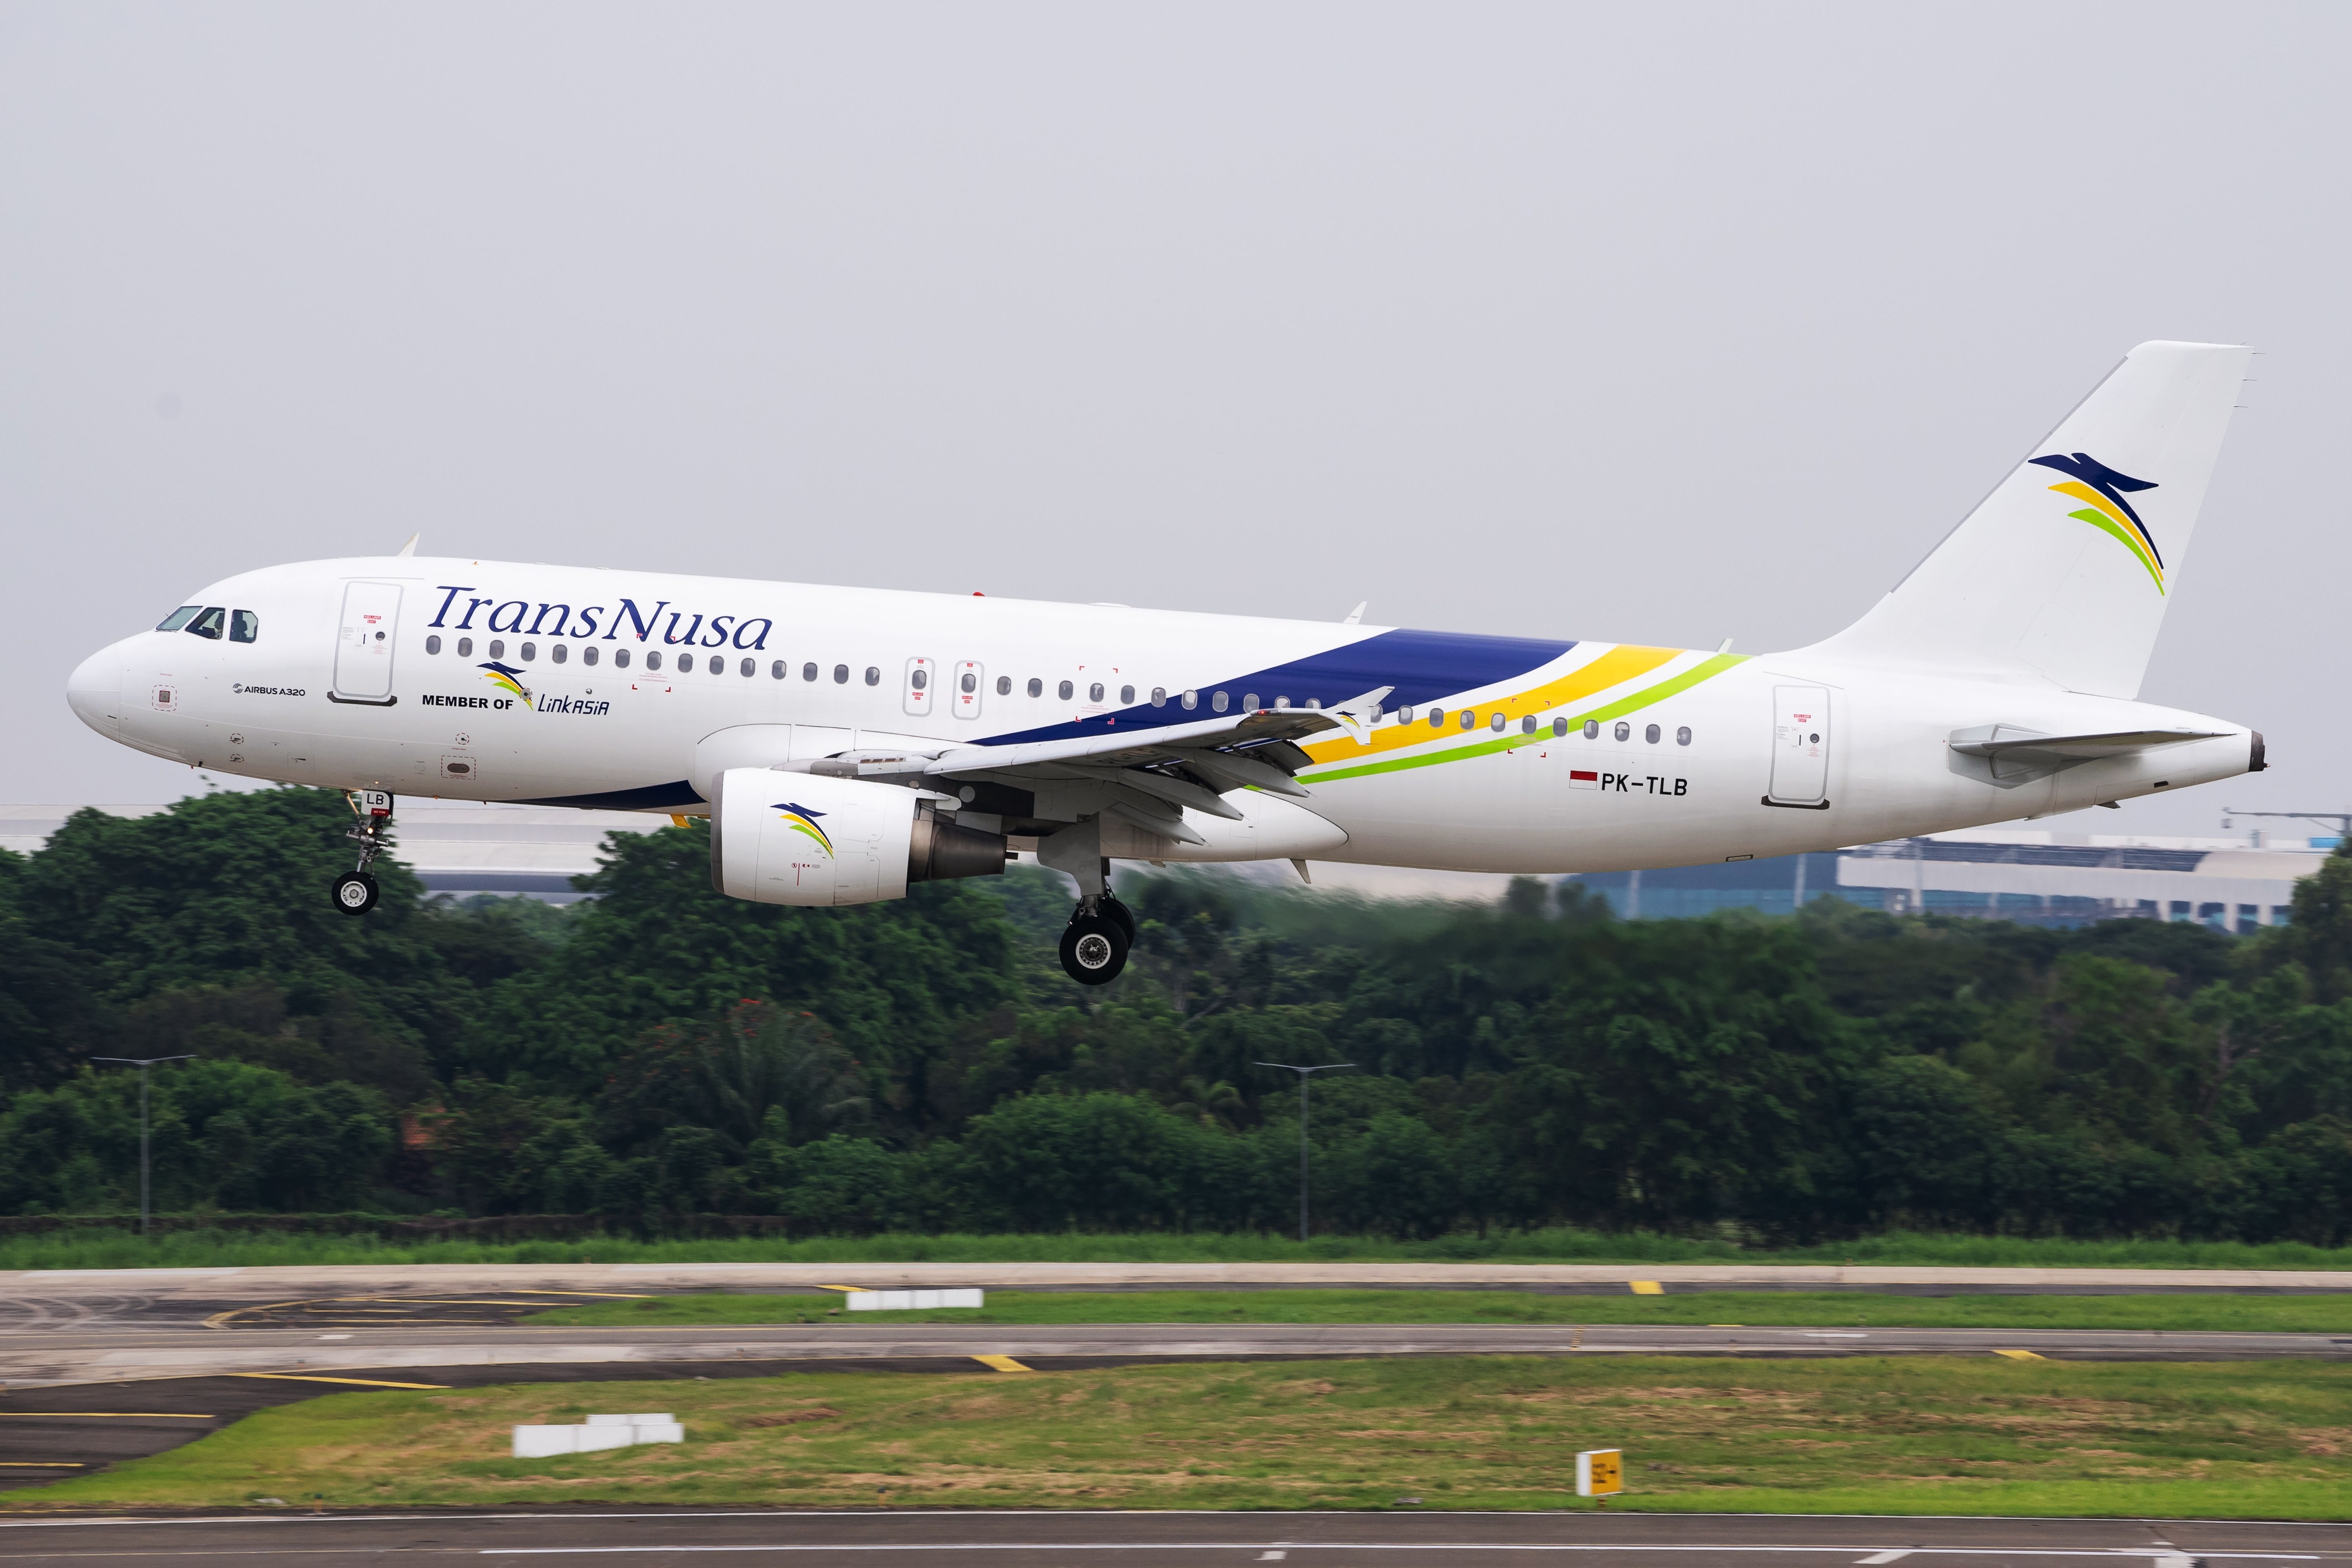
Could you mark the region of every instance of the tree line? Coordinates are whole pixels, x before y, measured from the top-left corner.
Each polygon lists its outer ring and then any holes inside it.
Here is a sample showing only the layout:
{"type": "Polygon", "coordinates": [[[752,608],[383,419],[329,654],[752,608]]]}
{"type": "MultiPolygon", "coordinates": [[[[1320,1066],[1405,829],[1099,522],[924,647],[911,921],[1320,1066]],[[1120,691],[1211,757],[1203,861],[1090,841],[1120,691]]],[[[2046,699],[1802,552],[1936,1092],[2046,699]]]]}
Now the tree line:
{"type": "Polygon", "coordinates": [[[89,1057],[192,1055],[153,1074],[153,1183],[159,1210],[592,1215],[642,1231],[689,1212],[777,1215],[805,1235],[947,1229],[1288,1230],[1297,1219],[1297,1080],[1259,1062],[1356,1064],[1318,1078],[1311,1124],[1317,1228],[1407,1237],[1565,1224],[1806,1242],[1892,1227],[2029,1235],[2352,1240],[2352,862],[2341,851],[2296,889],[2293,924],[2252,937],[2138,920],[2065,931],[1884,914],[1822,899],[1794,917],[1622,921],[1575,882],[1516,881],[1496,905],[1376,904],[1205,873],[1122,877],[1145,931],[1128,977],[1098,993],[1068,983],[1052,955],[1069,895],[1050,872],[919,887],[906,901],[832,911],[754,907],[711,892],[700,825],[614,837],[583,902],[430,899],[400,866],[381,861],[384,902],[363,921],[331,909],[321,890],[347,860],[345,804],[332,792],[284,789],[201,796],[144,819],[80,812],[37,855],[0,857],[0,1210],[21,1214],[116,1213],[137,1203],[136,1076],[89,1057]]]}

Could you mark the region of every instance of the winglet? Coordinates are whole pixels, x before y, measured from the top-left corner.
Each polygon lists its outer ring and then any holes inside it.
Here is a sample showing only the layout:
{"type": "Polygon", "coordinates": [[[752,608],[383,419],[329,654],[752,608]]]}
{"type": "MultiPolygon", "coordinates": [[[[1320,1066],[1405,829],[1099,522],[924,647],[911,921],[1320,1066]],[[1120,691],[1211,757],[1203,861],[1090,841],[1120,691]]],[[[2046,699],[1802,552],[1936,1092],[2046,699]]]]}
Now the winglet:
{"type": "Polygon", "coordinates": [[[413,557],[421,540],[421,531],[413,534],[396,553],[396,557],[401,558],[413,557]]]}
{"type": "Polygon", "coordinates": [[[1360,602],[1344,619],[1342,624],[1351,626],[1360,625],[1369,606],[1369,601],[1360,602]]]}

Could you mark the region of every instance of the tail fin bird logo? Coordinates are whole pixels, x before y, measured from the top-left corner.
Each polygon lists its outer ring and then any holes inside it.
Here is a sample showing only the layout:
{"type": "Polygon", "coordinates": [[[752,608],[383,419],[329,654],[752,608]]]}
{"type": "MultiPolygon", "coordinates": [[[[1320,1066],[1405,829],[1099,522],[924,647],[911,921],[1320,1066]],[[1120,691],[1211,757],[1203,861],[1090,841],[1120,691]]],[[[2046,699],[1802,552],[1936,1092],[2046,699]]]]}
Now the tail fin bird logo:
{"type": "Polygon", "coordinates": [[[516,668],[498,662],[488,662],[478,666],[489,681],[528,702],[530,696],[520,682],[519,677],[522,672],[516,668]]]}
{"type": "Polygon", "coordinates": [[[772,808],[777,811],[792,830],[801,834],[818,845],[830,858],[835,851],[828,837],[814,819],[828,814],[791,803],[775,803],[772,808]]]}
{"type": "Polygon", "coordinates": [[[2048,487],[2053,491],[2089,503],[2085,509],[2068,513],[2071,518],[2090,523],[2115,537],[2135,554],[2154,581],[2160,595],[2166,593],[2164,563],[2152,535],[2126,496],[2157,488],[2156,482],[2135,479],[2105,466],[2084,452],[2068,456],[2052,455],[2034,458],[2030,462],[2069,475],[2066,481],[2048,487]]]}

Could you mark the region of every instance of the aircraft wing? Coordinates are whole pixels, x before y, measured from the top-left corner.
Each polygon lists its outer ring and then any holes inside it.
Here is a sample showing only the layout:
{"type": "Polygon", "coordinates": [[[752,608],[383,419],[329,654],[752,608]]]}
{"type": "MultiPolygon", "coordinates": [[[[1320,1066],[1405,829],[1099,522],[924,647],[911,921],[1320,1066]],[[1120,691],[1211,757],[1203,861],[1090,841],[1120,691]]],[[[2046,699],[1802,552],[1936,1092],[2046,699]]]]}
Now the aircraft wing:
{"type": "Polygon", "coordinates": [[[1309,793],[1292,777],[1309,762],[1296,742],[1338,729],[1369,742],[1370,720],[1390,687],[1329,708],[1267,708],[1123,734],[1110,732],[1028,742],[957,747],[927,763],[921,772],[929,778],[984,777],[1007,783],[1090,780],[1131,791],[1128,803],[1158,820],[1188,807],[1234,820],[1243,815],[1220,797],[1245,786],[1301,799],[1309,793]]]}

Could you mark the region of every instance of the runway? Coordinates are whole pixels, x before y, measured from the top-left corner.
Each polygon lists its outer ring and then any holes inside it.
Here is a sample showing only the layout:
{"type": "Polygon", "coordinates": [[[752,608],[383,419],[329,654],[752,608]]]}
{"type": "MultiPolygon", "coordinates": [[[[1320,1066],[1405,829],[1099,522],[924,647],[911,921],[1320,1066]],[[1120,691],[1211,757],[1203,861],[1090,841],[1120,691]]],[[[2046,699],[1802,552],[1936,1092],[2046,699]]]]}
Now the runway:
{"type": "Polygon", "coordinates": [[[993,1355],[1058,1364],[1274,1357],[1455,1356],[1467,1354],[1790,1356],[2010,1354],[2019,1359],[2146,1360],[2352,1359],[2352,1336],[2298,1333],[1921,1328],[1706,1328],[1672,1325],[1118,1324],[1104,1325],[848,1324],[820,1325],[541,1328],[519,1327],[335,1331],[268,1327],[237,1331],[128,1327],[0,1331],[0,1383],[13,1389],[73,1383],[258,1373],[357,1373],[370,1369],[397,1378],[401,1368],[543,1364],[834,1361],[950,1361],[993,1355]]]}
{"type": "Polygon", "coordinates": [[[1393,1568],[1420,1563],[1553,1562],[1590,1568],[1640,1568],[1749,1563],[1777,1568],[1906,1563],[1927,1568],[2053,1568],[2093,1559],[2183,1568],[2196,1564],[2352,1563],[2352,1529],[2340,1525],[2174,1521],[1599,1514],[1048,1512],[808,1513],[680,1510],[677,1511],[252,1517],[0,1522],[0,1563],[167,1563],[185,1559],[266,1560],[312,1568],[381,1563],[387,1557],[565,1565],[701,1563],[719,1558],[849,1564],[912,1557],[987,1563],[990,1568],[1047,1568],[1139,1560],[1190,1565],[1279,1562],[1312,1568],[1393,1568]]]}
{"type": "Polygon", "coordinates": [[[0,1271],[0,1325],[12,1319],[26,1327],[215,1311],[285,1300],[385,1293],[409,1295],[522,1292],[602,1294],[719,1290],[789,1294],[845,1284],[870,1289],[979,1287],[1005,1289],[1227,1289],[1302,1288],[1531,1290],[1558,1293],[1624,1293],[1635,1279],[1657,1284],[1664,1294],[1693,1290],[1840,1290],[1928,1293],[2072,1294],[2221,1291],[2246,1293],[2352,1293],[2352,1270],[2297,1270],[1975,1268],[1899,1266],[1262,1262],[1214,1263],[709,1263],[417,1265],[0,1271]]]}

